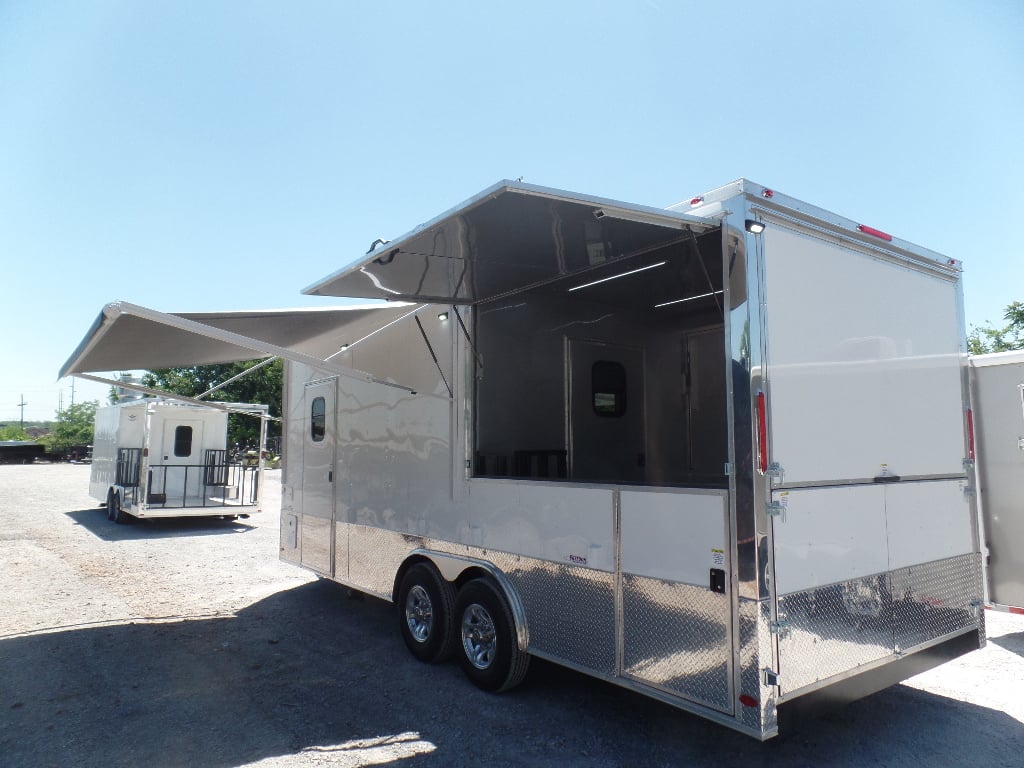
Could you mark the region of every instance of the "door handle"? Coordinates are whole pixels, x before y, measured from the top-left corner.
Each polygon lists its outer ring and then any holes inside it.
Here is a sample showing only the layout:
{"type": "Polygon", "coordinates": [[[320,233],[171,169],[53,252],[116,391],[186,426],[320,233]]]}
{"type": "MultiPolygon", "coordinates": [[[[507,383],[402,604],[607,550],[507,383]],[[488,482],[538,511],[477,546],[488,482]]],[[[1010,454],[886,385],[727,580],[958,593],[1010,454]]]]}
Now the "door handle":
{"type": "Polygon", "coordinates": [[[328,476],[328,482],[333,482],[333,471],[329,471],[328,476]]]}

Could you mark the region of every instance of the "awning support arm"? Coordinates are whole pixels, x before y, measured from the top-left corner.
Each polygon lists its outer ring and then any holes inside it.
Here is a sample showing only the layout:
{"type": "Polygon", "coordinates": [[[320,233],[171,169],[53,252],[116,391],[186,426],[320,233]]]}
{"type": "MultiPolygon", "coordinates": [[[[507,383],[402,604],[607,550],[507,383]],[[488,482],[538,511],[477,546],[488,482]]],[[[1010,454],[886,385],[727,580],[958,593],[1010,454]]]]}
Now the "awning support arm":
{"type": "Polygon", "coordinates": [[[474,343],[458,310],[458,306],[452,305],[452,309],[455,314],[463,334],[468,343],[476,361],[477,368],[476,373],[476,378],[482,378],[483,374],[483,364],[482,359],[474,343]]]}
{"type": "Polygon", "coordinates": [[[261,368],[281,358],[275,356],[271,356],[245,370],[223,382],[196,396],[198,399],[202,399],[261,368]]]}
{"type": "Polygon", "coordinates": [[[172,399],[234,413],[256,416],[272,421],[281,421],[280,417],[274,417],[266,414],[266,406],[254,406],[250,408],[240,407],[240,404],[229,404],[198,400],[190,397],[123,381],[108,379],[84,373],[75,373],[73,376],[118,388],[128,389],[149,395],[168,399],[172,399]]]}
{"type": "Polygon", "coordinates": [[[694,232],[690,229],[689,234],[691,243],[706,279],[710,290],[720,313],[724,315],[724,311],[703,258],[694,232]]]}
{"type": "Polygon", "coordinates": [[[449,393],[450,400],[453,397],[453,391],[448,383],[441,366],[417,314],[414,318],[424,341],[442,379],[449,393]]]}

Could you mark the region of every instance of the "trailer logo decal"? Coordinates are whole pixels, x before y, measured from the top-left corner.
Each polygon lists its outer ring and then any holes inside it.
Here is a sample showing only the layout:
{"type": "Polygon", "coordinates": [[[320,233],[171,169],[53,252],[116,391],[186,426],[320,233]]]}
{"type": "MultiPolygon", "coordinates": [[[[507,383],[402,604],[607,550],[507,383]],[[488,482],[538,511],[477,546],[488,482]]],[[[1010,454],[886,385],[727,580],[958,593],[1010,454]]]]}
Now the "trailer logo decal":
{"type": "Polygon", "coordinates": [[[569,561],[575,564],[580,565],[587,565],[587,558],[579,555],[571,554],[568,557],[569,561]]]}

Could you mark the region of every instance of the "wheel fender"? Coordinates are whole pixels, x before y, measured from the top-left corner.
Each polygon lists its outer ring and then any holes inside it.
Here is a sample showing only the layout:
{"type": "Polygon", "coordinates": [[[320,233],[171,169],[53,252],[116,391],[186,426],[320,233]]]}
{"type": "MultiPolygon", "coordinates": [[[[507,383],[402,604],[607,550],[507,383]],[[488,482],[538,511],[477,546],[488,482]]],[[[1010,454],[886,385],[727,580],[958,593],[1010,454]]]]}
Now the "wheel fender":
{"type": "Polygon", "coordinates": [[[494,581],[503,594],[511,610],[516,627],[517,644],[521,650],[526,651],[529,646],[529,634],[525,610],[516,590],[505,573],[492,563],[488,561],[424,549],[417,549],[410,553],[409,557],[422,558],[430,561],[438,570],[445,580],[455,582],[467,569],[476,568],[484,570],[494,581]]]}

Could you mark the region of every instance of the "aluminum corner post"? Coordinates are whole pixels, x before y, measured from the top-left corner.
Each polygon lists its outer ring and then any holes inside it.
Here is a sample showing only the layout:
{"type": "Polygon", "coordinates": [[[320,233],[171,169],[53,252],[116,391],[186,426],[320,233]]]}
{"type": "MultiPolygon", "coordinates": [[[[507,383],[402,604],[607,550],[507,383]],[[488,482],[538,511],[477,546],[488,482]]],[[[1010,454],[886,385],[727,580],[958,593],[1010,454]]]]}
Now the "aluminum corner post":
{"type": "MultiPolygon", "coordinates": [[[[720,191],[733,197],[713,197],[705,203],[722,212],[723,283],[725,291],[726,382],[729,408],[730,512],[733,576],[733,636],[737,638],[733,668],[737,725],[766,739],[777,734],[776,707],[777,686],[769,683],[778,669],[776,640],[770,629],[776,612],[772,574],[771,518],[767,514],[768,478],[757,470],[754,420],[757,392],[766,385],[762,378],[765,357],[763,236],[748,232],[745,223],[751,216],[749,201],[741,185],[731,185],[720,191]]],[[[700,206],[693,213],[702,214],[700,206]]]]}

